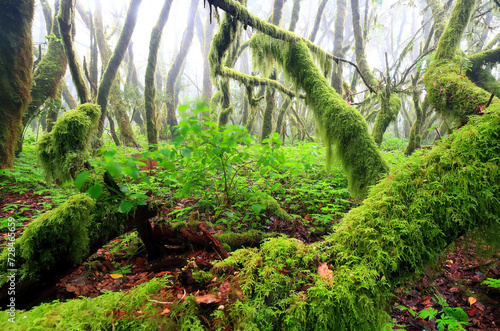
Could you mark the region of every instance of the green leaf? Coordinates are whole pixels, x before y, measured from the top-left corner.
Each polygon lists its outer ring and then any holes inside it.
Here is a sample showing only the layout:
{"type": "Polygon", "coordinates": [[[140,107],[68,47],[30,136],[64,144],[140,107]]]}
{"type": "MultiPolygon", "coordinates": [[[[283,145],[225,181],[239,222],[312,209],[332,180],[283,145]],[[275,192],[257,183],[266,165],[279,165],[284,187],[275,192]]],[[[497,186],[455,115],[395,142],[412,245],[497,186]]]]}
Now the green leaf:
{"type": "Polygon", "coordinates": [[[176,167],[174,163],[166,160],[163,160],[160,164],[160,165],[168,170],[174,170],[176,167]]]}
{"type": "Polygon", "coordinates": [[[142,176],[140,179],[141,181],[149,185],[151,184],[151,182],[149,178],[150,177],[142,176]]]}
{"type": "Polygon", "coordinates": [[[133,207],[133,204],[129,202],[122,202],[119,207],[118,210],[123,213],[126,214],[128,214],[133,207]]]}
{"type": "Polygon", "coordinates": [[[184,137],[182,136],[176,136],[173,141],[173,143],[177,145],[178,144],[182,143],[184,139],[184,137]]]}
{"type": "Polygon", "coordinates": [[[183,112],[187,110],[188,108],[189,110],[189,105],[187,104],[183,105],[181,105],[178,107],[178,111],[181,112],[183,112]]]}
{"type": "Polygon", "coordinates": [[[183,157],[189,158],[191,156],[192,150],[191,148],[187,147],[182,149],[182,154],[185,156],[183,157]]]}
{"type": "Polygon", "coordinates": [[[90,172],[88,171],[81,171],[76,177],[74,183],[75,181],[75,185],[79,191],[81,188],[83,184],[88,176],[90,172]]]}
{"type": "Polygon", "coordinates": [[[112,163],[107,164],[106,169],[111,175],[113,177],[118,177],[121,175],[122,169],[121,165],[115,162],[110,162],[112,163]]]}
{"type": "Polygon", "coordinates": [[[90,187],[87,192],[90,196],[91,198],[95,200],[99,198],[103,191],[103,189],[101,185],[94,185],[90,187]]]}
{"type": "Polygon", "coordinates": [[[262,209],[261,204],[253,204],[251,207],[252,210],[257,214],[259,214],[262,209]]]}

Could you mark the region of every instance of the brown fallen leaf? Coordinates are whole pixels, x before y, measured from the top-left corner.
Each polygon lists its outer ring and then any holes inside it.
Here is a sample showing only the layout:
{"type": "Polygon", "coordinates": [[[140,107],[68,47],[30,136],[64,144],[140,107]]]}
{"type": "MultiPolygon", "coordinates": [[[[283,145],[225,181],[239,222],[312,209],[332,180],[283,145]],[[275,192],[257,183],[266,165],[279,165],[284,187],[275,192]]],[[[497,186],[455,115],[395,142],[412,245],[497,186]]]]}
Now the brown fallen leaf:
{"type": "Polygon", "coordinates": [[[170,313],[170,309],[168,307],[164,309],[163,310],[160,314],[160,315],[164,315],[170,313]]]}
{"type": "Polygon", "coordinates": [[[66,287],[66,291],[69,292],[76,292],[78,289],[78,287],[72,284],[67,284],[66,287]]]}
{"type": "Polygon", "coordinates": [[[329,269],[327,263],[325,262],[321,263],[320,262],[318,269],[318,274],[325,280],[331,280],[333,276],[333,272],[329,269]]]}
{"type": "Polygon", "coordinates": [[[199,303],[209,304],[219,302],[222,300],[220,298],[213,294],[206,294],[208,295],[204,295],[196,297],[196,302],[199,303]]]}

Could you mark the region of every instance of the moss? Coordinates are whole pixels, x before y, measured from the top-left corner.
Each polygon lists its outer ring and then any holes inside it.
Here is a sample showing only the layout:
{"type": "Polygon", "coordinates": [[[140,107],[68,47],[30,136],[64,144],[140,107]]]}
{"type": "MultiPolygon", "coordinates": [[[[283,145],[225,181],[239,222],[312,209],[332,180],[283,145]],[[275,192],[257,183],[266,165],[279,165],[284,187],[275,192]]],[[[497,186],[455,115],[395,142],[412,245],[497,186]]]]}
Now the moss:
{"type": "Polygon", "coordinates": [[[219,127],[223,126],[227,124],[228,124],[229,118],[233,113],[233,107],[231,106],[227,108],[220,112],[219,117],[218,123],[219,127]]]}
{"type": "Polygon", "coordinates": [[[475,0],[458,0],[454,8],[458,8],[461,10],[454,10],[444,31],[440,38],[435,55],[435,60],[450,59],[454,57],[456,52],[459,47],[462,36],[467,26],[476,2],[475,0]]]}
{"type": "MultiPolygon", "coordinates": [[[[422,108],[420,104],[420,94],[416,88],[416,85],[414,85],[413,98],[414,107],[416,116],[415,120],[411,128],[409,138],[408,144],[405,150],[405,155],[411,155],[416,149],[420,148],[422,136],[421,138],[421,130],[424,118],[423,117],[423,113],[422,108]]],[[[416,81],[413,82],[416,84],[416,81]]]]}
{"type": "Polygon", "coordinates": [[[286,221],[290,221],[293,219],[285,210],[280,207],[278,203],[274,198],[270,197],[266,197],[261,199],[261,203],[265,205],[266,206],[265,210],[267,215],[272,216],[274,216],[278,218],[286,221]]]}
{"type": "Polygon", "coordinates": [[[261,142],[268,138],[272,134],[273,124],[273,113],[276,106],[275,89],[268,87],[266,89],[266,106],[264,112],[262,124],[261,138],[260,140],[261,142]]]}
{"type": "Polygon", "coordinates": [[[346,102],[336,93],[314,63],[311,55],[305,43],[299,41],[291,43],[286,43],[261,35],[252,37],[251,47],[257,64],[267,60],[270,55],[275,58],[288,77],[292,79],[297,88],[302,88],[306,93],[306,102],[312,109],[327,147],[327,159],[330,164],[332,160],[332,146],[336,146],[335,151],[347,175],[350,189],[352,194],[358,196],[365,196],[369,186],[374,184],[387,173],[387,166],[380,153],[373,139],[368,132],[368,127],[365,120],[354,107],[347,106],[346,102]]]}
{"type": "Polygon", "coordinates": [[[379,92],[379,99],[381,107],[377,115],[374,126],[372,131],[372,135],[375,141],[379,147],[382,142],[384,133],[391,122],[395,120],[401,108],[401,101],[398,96],[393,93],[388,97],[386,92],[379,92]]]}
{"type": "Polygon", "coordinates": [[[219,105],[222,95],[223,94],[219,91],[221,90],[217,90],[212,97],[210,101],[209,107],[210,111],[210,118],[213,122],[214,121],[218,118],[218,111],[219,105]]]}
{"type": "Polygon", "coordinates": [[[60,28],[55,19],[51,32],[52,37],[48,41],[47,51],[38,65],[33,76],[33,84],[31,88],[31,93],[32,99],[30,104],[23,116],[23,125],[26,126],[40,113],[40,108],[48,98],[56,98],[67,67],[67,60],[61,38],[60,28]]]}
{"type": "Polygon", "coordinates": [[[22,130],[22,115],[25,111],[31,98],[30,91],[32,80],[32,69],[33,63],[31,26],[34,13],[34,0],[7,0],[2,5],[3,9],[0,14],[0,25],[2,29],[0,36],[0,105],[0,115],[1,119],[0,124],[0,169],[12,167],[17,140],[22,130]]]}
{"type": "Polygon", "coordinates": [[[84,161],[88,156],[88,152],[91,140],[96,130],[100,112],[98,105],[85,104],[67,112],[59,118],[54,127],[53,131],[42,136],[37,144],[37,155],[47,177],[61,183],[72,179],[83,165],[84,161]]]}
{"type": "Polygon", "coordinates": [[[90,218],[94,205],[94,201],[86,194],[81,194],[72,196],[59,207],[43,214],[30,223],[19,240],[20,250],[20,256],[26,261],[22,268],[26,268],[34,278],[38,272],[45,272],[57,266],[55,263],[67,262],[74,264],[80,263],[87,253],[89,244],[88,229],[90,218]]]}
{"type": "Polygon", "coordinates": [[[474,84],[461,72],[459,63],[445,60],[435,62],[429,67],[424,79],[429,97],[429,102],[433,104],[436,110],[445,116],[449,116],[460,121],[466,120],[469,115],[474,114],[477,106],[485,106],[489,100],[490,94],[482,89],[476,88],[474,84]]]}
{"type": "Polygon", "coordinates": [[[272,233],[267,234],[257,230],[250,230],[243,233],[235,233],[231,232],[227,233],[222,233],[214,234],[214,237],[220,241],[224,245],[228,245],[229,251],[233,251],[240,248],[245,247],[250,247],[259,246],[262,240],[276,235],[272,233]]]}

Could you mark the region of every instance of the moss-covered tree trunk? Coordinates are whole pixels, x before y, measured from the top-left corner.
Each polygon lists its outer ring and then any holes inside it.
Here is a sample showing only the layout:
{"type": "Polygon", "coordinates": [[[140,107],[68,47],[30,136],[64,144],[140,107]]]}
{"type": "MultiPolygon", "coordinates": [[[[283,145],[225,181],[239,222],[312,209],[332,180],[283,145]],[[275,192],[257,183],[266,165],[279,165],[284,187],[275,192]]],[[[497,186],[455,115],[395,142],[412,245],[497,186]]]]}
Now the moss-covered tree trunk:
{"type": "Polygon", "coordinates": [[[417,87],[418,78],[413,78],[413,88],[412,95],[413,101],[416,117],[411,128],[408,144],[405,150],[405,155],[410,155],[416,150],[414,149],[420,148],[422,136],[421,135],[421,128],[424,120],[423,116],[423,112],[422,108],[420,104],[420,93],[417,87]]]}
{"type": "Polygon", "coordinates": [[[32,52],[32,34],[31,30],[34,11],[34,0],[7,0],[2,5],[0,13],[0,25],[2,29],[0,37],[0,119],[0,169],[11,168],[13,164],[14,154],[16,143],[23,129],[22,117],[27,108],[31,98],[30,93],[32,78],[33,57],[32,52]]]}
{"type": "Polygon", "coordinates": [[[157,67],[157,58],[163,29],[168,19],[171,6],[172,0],[165,0],[164,4],[161,10],[160,15],[156,24],[153,28],[150,41],[148,61],[145,77],[145,105],[146,117],[147,137],[150,148],[155,149],[157,148],[158,140],[157,113],[155,107],[156,88],[155,87],[155,71],[157,67]]]}
{"type": "Polygon", "coordinates": [[[75,0],[61,0],[59,12],[57,18],[65,53],[72,77],[74,83],[77,90],[78,97],[81,104],[90,102],[87,86],[86,86],[79,63],[77,59],[76,53],[73,47],[73,43],[76,32],[75,15],[75,0]]]}
{"type": "Polygon", "coordinates": [[[194,26],[198,2],[197,0],[191,0],[189,10],[186,30],[184,32],[179,51],[167,75],[166,88],[166,118],[162,120],[163,126],[162,130],[165,130],[168,126],[171,137],[173,137],[175,132],[175,128],[178,124],[176,113],[177,100],[175,100],[175,85],[192,42],[194,34],[194,26]]]}
{"type": "MultiPolygon", "coordinates": [[[[261,142],[268,138],[271,135],[273,127],[273,114],[276,107],[276,96],[275,98],[276,90],[272,87],[267,85],[265,95],[266,101],[266,105],[262,121],[261,142]]],[[[280,22],[282,16],[284,0],[274,0],[273,5],[273,11],[269,19],[269,22],[274,25],[278,26],[280,22]]],[[[322,2],[318,11],[319,21],[321,21],[321,16],[319,12],[324,10],[324,6],[326,5],[326,0],[322,0],[322,2]]],[[[310,39],[314,40],[316,32],[319,27],[319,23],[318,21],[317,27],[316,23],[311,34],[310,39]]],[[[275,80],[277,76],[275,71],[273,71],[268,79],[275,80]]]]}
{"type": "MultiPolygon", "coordinates": [[[[140,5],[143,0],[131,0],[123,28],[120,34],[117,44],[113,53],[107,64],[106,68],[100,82],[97,97],[97,102],[101,107],[101,115],[97,135],[99,139],[101,138],[104,130],[104,122],[107,115],[107,109],[108,97],[120,65],[123,59],[136,24],[138,11],[140,5]]],[[[124,118],[122,115],[122,121],[124,118]]]]}
{"type": "MultiPolygon", "coordinates": [[[[22,133],[26,127],[40,112],[40,108],[48,98],[54,98],[57,94],[58,88],[64,76],[67,65],[67,60],[64,51],[59,26],[57,23],[56,16],[59,9],[59,2],[56,1],[55,13],[50,25],[52,29],[50,35],[54,37],[49,37],[47,51],[40,62],[37,66],[33,76],[33,84],[31,88],[31,101],[27,109],[23,114],[23,124],[22,133]]],[[[17,143],[17,151],[21,153],[23,140],[21,135],[17,143]]]]}
{"type": "Polygon", "coordinates": [[[68,87],[64,82],[62,85],[62,95],[64,100],[70,109],[72,109],[76,108],[77,104],[77,103],[70,91],[68,87]]]}

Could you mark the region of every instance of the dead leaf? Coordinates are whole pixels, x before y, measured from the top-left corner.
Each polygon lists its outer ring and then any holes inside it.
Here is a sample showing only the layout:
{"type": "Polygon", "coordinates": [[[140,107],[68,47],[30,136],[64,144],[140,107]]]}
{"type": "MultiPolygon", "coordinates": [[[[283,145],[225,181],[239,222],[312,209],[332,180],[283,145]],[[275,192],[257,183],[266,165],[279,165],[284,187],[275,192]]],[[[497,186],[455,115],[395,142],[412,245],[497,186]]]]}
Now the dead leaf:
{"type": "Polygon", "coordinates": [[[122,278],[124,276],[121,274],[110,274],[111,278],[116,279],[122,278]]]}
{"type": "Polygon", "coordinates": [[[331,280],[333,276],[333,272],[331,270],[330,271],[326,262],[322,262],[324,263],[320,263],[318,269],[318,274],[325,280],[331,280]]]}
{"type": "Polygon", "coordinates": [[[164,309],[160,314],[160,315],[164,315],[170,313],[170,309],[168,307],[164,309]]]}
{"type": "Polygon", "coordinates": [[[471,306],[475,304],[474,303],[478,302],[477,301],[477,299],[473,297],[469,297],[468,300],[471,306]]]}
{"type": "Polygon", "coordinates": [[[211,294],[207,294],[202,296],[196,297],[196,302],[199,303],[209,304],[218,302],[222,301],[215,295],[211,294]]]}
{"type": "Polygon", "coordinates": [[[72,284],[67,284],[66,287],[66,291],[69,292],[76,292],[78,289],[78,287],[72,284]]]}

